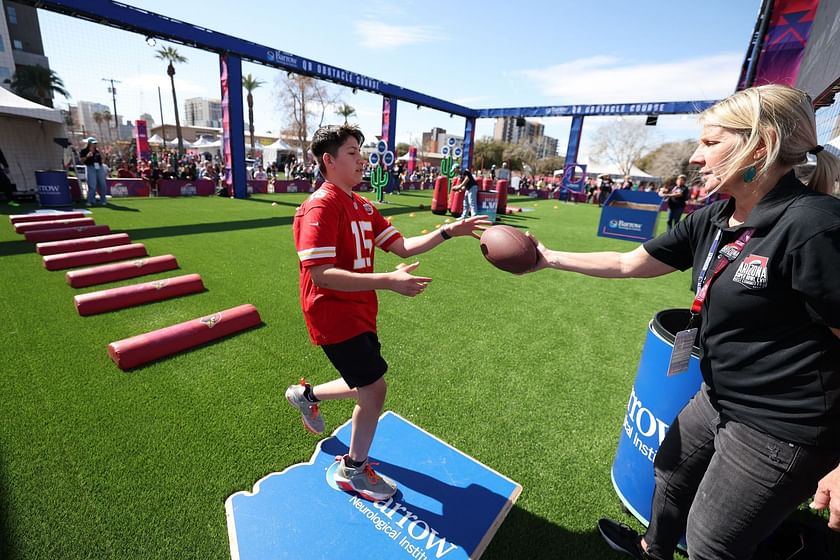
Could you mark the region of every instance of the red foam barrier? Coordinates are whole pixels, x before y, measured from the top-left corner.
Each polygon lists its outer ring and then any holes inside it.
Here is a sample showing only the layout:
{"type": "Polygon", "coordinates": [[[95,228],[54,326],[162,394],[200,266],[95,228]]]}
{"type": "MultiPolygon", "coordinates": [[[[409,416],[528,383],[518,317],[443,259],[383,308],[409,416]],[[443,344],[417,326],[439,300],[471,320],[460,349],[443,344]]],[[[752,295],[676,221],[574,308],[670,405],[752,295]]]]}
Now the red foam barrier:
{"type": "Polygon", "coordinates": [[[147,256],[146,247],[141,243],[117,246],[43,256],[44,267],[51,271],[116,261],[132,258],[147,256]]]}
{"type": "Polygon", "coordinates": [[[71,219],[87,217],[84,212],[56,212],[54,213],[17,214],[9,216],[10,223],[15,224],[23,222],[28,222],[45,221],[71,219]]]}
{"type": "Polygon", "coordinates": [[[447,178],[442,176],[438,176],[435,181],[432,201],[431,206],[431,210],[433,214],[445,214],[447,209],[448,195],[448,185],[447,178]]]}
{"type": "Polygon", "coordinates": [[[27,241],[38,243],[39,242],[55,241],[97,236],[109,234],[111,230],[108,225],[94,225],[90,226],[82,226],[69,228],[51,229],[27,232],[25,235],[27,241]]]}
{"type": "Polygon", "coordinates": [[[50,242],[38,243],[36,246],[36,252],[41,255],[49,255],[79,251],[130,244],[131,242],[128,234],[123,233],[84,238],[50,242]]]}
{"type": "Polygon", "coordinates": [[[463,213],[463,203],[465,196],[465,190],[459,190],[457,191],[453,190],[450,194],[449,211],[453,217],[460,217],[463,213]]]}
{"type": "Polygon", "coordinates": [[[74,303],[80,315],[87,316],[161,300],[203,291],[204,287],[200,274],[188,274],[180,276],[132,285],[98,291],[75,296],[74,303]]]}
{"type": "Polygon", "coordinates": [[[21,234],[31,231],[65,228],[70,227],[85,226],[96,225],[93,218],[86,217],[81,218],[62,220],[39,221],[33,222],[22,222],[14,225],[15,232],[21,234]]]}
{"type": "Polygon", "coordinates": [[[179,267],[176,259],[172,254],[154,257],[99,266],[67,272],[65,276],[68,284],[74,288],[78,288],[107,283],[175,269],[179,267]]]}
{"type": "Polygon", "coordinates": [[[501,214],[502,215],[507,214],[508,185],[508,180],[501,179],[496,182],[497,200],[497,215],[501,214]]]}
{"type": "Polygon", "coordinates": [[[108,353],[117,366],[123,370],[130,369],[173,354],[235,333],[261,324],[261,319],[255,307],[250,304],[244,304],[224,311],[111,343],[108,346],[108,353]]]}

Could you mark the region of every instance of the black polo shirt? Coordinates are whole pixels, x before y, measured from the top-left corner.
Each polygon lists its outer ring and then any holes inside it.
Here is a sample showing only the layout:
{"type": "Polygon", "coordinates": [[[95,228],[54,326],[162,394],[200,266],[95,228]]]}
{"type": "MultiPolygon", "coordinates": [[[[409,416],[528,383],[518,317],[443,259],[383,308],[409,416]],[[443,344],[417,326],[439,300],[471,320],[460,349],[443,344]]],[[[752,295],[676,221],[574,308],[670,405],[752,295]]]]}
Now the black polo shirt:
{"type": "Polygon", "coordinates": [[[719,247],[734,241],[744,228],[755,227],[754,234],[737,259],[726,267],[713,282],[703,308],[700,342],[702,347],[701,370],[705,381],[711,388],[714,402],[724,414],[785,441],[810,445],[840,445],[840,356],[840,340],[828,328],[840,328],[840,199],[810,191],[790,173],[754,207],[744,224],[730,229],[728,220],[734,210],[734,200],[718,201],[691,214],[667,233],[643,245],[650,256],[681,271],[693,267],[693,287],[719,228],[723,232],[719,247]]]}

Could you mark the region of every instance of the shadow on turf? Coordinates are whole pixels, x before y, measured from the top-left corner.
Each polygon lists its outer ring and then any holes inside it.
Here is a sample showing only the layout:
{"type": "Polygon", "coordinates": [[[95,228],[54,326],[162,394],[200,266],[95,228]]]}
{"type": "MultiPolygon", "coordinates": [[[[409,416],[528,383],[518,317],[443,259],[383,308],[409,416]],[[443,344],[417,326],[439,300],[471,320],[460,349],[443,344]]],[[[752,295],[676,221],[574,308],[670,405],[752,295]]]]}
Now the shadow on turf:
{"type": "MultiPolygon", "coordinates": [[[[374,456],[377,463],[376,470],[399,481],[419,493],[431,498],[440,504],[440,511],[431,511],[409,502],[398,488],[395,499],[417,516],[435,528],[451,542],[465,548],[474,549],[482,535],[475,534],[464,520],[476,514],[476,510],[499,511],[505,502],[504,498],[487,490],[477,483],[463,487],[453,486],[415,470],[386,462],[374,456]]],[[[536,559],[547,558],[611,558],[609,551],[595,528],[585,534],[574,533],[514,505],[482,557],[503,559],[520,558],[536,559]]],[[[323,442],[321,450],[330,455],[340,456],[348,452],[347,446],[336,438],[329,438],[323,442]]]]}
{"type": "Polygon", "coordinates": [[[0,558],[7,560],[13,560],[17,558],[16,551],[18,548],[12,538],[11,525],[9,511],[9,498],[7,489],[8,485],[5,474],[5,470],[2,455],[0,455],[0,558]]]}

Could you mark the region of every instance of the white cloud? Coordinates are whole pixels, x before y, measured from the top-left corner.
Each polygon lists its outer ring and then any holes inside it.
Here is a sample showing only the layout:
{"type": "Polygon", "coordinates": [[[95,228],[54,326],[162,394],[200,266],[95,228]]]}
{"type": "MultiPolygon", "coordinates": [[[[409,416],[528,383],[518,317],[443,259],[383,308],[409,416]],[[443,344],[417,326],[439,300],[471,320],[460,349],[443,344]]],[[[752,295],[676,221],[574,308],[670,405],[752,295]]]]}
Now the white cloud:
{"type": "Polygon", "coordinates": [[[602,56],[579,59],[544,68],[523,70],[521,74],[534,82],[544,95],[557,98],[557,104],[634,102],[649,101],[679,101],[717,99],[724,97],[734,92],[743,59],[743,54],[730,53],[663,63],[646,63],[628,64],[618,58],[602,56]]]}
{"type": "Polygon", "coordinates": [[[355,31],[360,38],[360,44],[365,47],[372,48],[397,47],[413,44],[427,43],[443,39],[444,35],[440,28],[422,25],[408,26],[395,25],[370,19],[365,19],[354,24],[355,31]]]}

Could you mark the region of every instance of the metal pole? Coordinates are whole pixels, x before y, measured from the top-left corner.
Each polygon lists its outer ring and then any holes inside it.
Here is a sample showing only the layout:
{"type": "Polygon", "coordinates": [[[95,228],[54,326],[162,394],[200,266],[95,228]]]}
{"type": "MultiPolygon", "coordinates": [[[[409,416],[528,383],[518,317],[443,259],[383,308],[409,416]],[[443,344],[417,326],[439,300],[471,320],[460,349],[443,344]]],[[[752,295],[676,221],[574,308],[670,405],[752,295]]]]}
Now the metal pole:
{"type": "Polygon", "coordinates": [[[113,117],[114,117],[115,128],[118,141],[119,139],[119,125],[117,112],[116,99],[116,90],[114,86],[115,83],[122,83],[118,80],[107,78],[103,78],[102,81],[110,82],[111,86],[109,89],[109,91],[112,95],[114,113],[113,117]]]}

